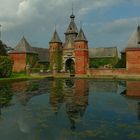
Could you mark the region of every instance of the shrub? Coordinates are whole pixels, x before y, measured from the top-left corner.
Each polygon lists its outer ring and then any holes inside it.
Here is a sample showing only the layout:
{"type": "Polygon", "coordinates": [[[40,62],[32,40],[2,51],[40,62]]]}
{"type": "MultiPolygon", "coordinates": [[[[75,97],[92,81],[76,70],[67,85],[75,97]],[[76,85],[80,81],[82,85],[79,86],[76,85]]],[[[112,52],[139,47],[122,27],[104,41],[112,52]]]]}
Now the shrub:
{"type": "Polygon", "coordinates": [[[8,56],[0,56],[0,77],[3,78],[1,77],[5,78],[3,77],[9,77],[11,75],[12,71],[13,62],[11,60],[8,56]]]}

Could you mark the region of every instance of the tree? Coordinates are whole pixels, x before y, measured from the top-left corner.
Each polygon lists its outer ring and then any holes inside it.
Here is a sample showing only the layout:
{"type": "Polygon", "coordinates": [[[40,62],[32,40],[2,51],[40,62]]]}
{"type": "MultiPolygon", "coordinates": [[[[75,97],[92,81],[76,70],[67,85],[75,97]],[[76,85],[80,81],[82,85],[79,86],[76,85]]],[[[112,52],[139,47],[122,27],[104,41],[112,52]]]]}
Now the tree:
{"type": "Polygon", "coordinates": [[[3,56],[7,55],[6,48],[7,46],[5,44],[4,45],[0,39],[0,55],[3,56]]]}

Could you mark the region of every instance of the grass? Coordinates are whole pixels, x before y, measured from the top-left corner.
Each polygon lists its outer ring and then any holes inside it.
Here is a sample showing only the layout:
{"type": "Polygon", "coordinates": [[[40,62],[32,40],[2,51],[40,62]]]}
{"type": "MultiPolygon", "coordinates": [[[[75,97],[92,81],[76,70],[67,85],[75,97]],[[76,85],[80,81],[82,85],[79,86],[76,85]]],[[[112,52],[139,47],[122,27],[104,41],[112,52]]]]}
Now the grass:
{"type": "Polygon", "coordinates": [[[47,77],[48,76],[45,76],[41,75],[43,76],[38,75],[34,75],[34,76],[27,75],[24,73],[12,73],[12,75],[10,77],[6,78],[0,78],[0,81],[8,81],[21,80],[35,79],[39,79],[47,77]]]}
{"type": "MultiPolygon", "coordinates": [[[[72,78],[87,78],[98,79],[102,79],[106,80],[104,79],[108,80],[106,79],[119,80],[140,80],[140,75],[76,75],[76,77],[71,77],[72,78]]],[[[6,78],[0,78],[0,81],[17,81],[32,79],[39,79],[52,77],[54,76],[53,75],[45,74],[35,74],[27,75],[24,73],[12,73],[12,75],[10,77],[6,78]]],[[[55,78],[67,78],[71,76],[68,75],[70,74],[56,74],[54,77],[55,78]]]]}

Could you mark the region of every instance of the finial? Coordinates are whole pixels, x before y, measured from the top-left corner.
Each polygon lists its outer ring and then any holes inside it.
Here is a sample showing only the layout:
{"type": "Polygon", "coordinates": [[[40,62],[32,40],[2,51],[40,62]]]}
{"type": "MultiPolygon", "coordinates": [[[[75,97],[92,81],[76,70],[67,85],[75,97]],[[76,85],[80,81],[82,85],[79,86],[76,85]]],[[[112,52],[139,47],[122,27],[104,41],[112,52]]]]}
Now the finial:
{"type": "Polygon", "coordinates": [[[74,7],[73,9],[74,5],[73,7],[73,1],[72,3],[72,14],[73,16],[74,7]]]}
{"type": "Polygon", "coordinates": [[[70,17],[70,18],[74,19],[75,18],[74,14],[74,10],[73,1],[72,4],[72,13],[70,17]]]}

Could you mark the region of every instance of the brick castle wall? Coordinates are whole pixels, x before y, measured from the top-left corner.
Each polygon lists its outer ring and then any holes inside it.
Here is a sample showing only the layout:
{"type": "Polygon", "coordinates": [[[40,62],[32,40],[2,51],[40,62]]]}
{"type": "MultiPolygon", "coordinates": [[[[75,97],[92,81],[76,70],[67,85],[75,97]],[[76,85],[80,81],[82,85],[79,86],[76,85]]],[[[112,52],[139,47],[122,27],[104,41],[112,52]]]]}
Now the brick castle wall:
{"type": "Polygon", "coordinates": [[[78,74],[86,74],[87,72],[87,66],[89,62],[88,57],[88,47],[87,42],[75,42],[75,73],[78,74]]]}
{"type": "Polygon", "coordinates": [[[130,73],[140,73],[140,48],[134,48],[132,49],[126,49],[126,68],[129,72],[130,73]]]}
{"type": "Polygon", "coordinates": [[[20,53],[11,53],[13,54],[9,54],[11,59],[12,59],[14,63],[13,66],[13,72],[17,72],[24,71],[26,66],[26,54],[24,53],[18,54],[20,53]]]}

